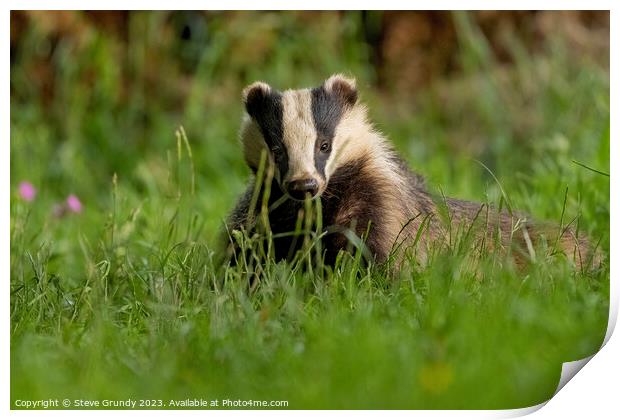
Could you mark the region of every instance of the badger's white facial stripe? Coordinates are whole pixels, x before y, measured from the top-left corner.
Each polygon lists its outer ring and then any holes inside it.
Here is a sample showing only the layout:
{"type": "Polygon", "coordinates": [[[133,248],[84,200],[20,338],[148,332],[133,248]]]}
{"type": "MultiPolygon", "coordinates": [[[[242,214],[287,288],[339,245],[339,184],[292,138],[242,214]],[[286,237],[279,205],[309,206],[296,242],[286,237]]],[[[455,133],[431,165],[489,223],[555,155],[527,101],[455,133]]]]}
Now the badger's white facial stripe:
{"type": "Polygon", "coordinates": [[[321,176],[317,171],[315,165],[315,149],[317,133],[312,112],[312,96],[310,90],[305,89],[303,90],[293,90],[285,91],[282,96],[282,102],[283,116],[282,120],[283,126],[283,142],[285,146],[288,157],[288,170],[287,174],[283,174],[283,179],[288,181],[295,179],[313,178],[319,181],[321,176]]]}

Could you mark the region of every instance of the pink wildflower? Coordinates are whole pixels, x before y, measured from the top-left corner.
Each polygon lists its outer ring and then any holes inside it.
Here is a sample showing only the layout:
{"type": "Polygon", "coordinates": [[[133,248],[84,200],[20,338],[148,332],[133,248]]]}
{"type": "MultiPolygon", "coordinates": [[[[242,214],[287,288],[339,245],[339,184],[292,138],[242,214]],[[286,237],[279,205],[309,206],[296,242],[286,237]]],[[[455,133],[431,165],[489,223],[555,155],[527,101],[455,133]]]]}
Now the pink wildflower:
{"type": "Polygon", "coordinates": [[[34,200],[37,192],[35,188],[30,182],[26,181],[22,181],[19,185],[18,192],[19,190],[19,196],[25,201],[30,202],[34,200]]]}
{"type": "Polygon", "coordinates": [[[77,196],[76,196],[72,194],[67,197],[66,204],[68,209],[72,212],[76,213],[80,213],[82,210],[82,204],[77,196]]]}

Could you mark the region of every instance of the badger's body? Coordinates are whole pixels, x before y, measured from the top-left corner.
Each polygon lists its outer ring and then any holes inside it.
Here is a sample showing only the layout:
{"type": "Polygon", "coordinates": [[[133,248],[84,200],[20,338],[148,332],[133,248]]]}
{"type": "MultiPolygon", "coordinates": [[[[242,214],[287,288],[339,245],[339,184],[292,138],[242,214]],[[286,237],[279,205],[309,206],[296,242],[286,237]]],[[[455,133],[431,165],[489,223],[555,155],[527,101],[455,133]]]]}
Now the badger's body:
{"type": "Polygon", "coordinates": [[[317,88],[278,92],[263,82],[257,82],[244,89],[243,98],[247,113],[241,131],[245,160],[254,173],[258,172],[262,155],[266,157],[266,173],[274,176],[257,189],[253,180],[228,219],[227,231],[252,230],[256,224],[259,205],[251,205],[253,196],[261,196],[268,189],[268,222],[273,235],[273,251],[276,259],[291,259],[301,244],[294,235],[285,235],[295,231],[305,207],[304,198],[318,199],[321,203],[323,235],[321,244],[325,263],[332,263],[340,250],[347,249],[351,236],[344,233],[353,232],[355,237],[365,238],[365,246],[372,258],[382,264],[395,249],[397,262],[407,252],[423,263],[431,246],[439,242],[449,243],[457,234],[471,235],[473,245],[486,249],[519,250],[511,253],[519,265],[531,257],[539,236],[555,232],[556,236],[547,238],[548,243],[556,242],[559,249],[580,265],[588,258],[588,246],[569,230],[550,229],[541,224],[534,225],[522,215],[498,211],[486,205],[454,199],[437,199],[428,192],[422,177],[410,171],[405,163],[367,120],[365,107],[359,103],[354,81],[335,74],[317,88]]]}

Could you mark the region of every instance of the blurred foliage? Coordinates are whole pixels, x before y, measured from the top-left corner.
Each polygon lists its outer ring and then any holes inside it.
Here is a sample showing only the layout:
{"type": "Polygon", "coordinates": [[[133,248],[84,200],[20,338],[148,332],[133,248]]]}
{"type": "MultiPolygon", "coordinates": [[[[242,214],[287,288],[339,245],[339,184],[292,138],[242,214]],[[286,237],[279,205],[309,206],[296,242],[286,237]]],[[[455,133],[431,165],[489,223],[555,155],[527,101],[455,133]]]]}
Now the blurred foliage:
{"type": "Polygon", "coordinates": [[[609,179],[574,162],[609,174],[609,13],[597,12],[38,12],[11,12],[11,228],[11,398],[90,397],[122,398],[131,395],[155,398],[217,396],[290,399],[293,407],[377,407],[475,408],[516,407],[548,399],[556,386],[561,361],[587,356],[600,346],[607,322],[609,268],[595,274],[573,273],[567,263],[540,261],[524,274],[490,258],[480,276],[468,271],[460,255],[447,255],[427,269],[403,274],[393,281],[348,259],[325,278],[316,279],[285,264],[268,264],[265,284],[249,296],[240,272],[213,265],[216,232],[249,177],[237,140],[242,111],[240,92],[245,84],[262,79],[281,89],[318,85],[333,72],[354,75],[373,120],[414,168],[427,177],[430,188],[452,196],[497,203],[501,187],[476,160],[491,168],[514,206],[542,219],[577,223],[607,253],[609,246],[609,179]],[[54,208],[73,192],[84,204],[82,213],[58,216],[54,208]],[[39,191],[33,203],[20,200],[17,191],[20,180],[30,180],[39,191]]]}

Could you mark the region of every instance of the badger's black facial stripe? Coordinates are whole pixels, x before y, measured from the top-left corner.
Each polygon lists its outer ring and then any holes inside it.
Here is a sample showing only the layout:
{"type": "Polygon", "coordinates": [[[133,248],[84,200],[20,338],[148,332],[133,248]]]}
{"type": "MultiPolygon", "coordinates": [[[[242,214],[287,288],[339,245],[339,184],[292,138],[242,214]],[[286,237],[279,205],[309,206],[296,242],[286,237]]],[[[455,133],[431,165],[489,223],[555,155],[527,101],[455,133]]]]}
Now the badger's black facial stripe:
{"type": "Polygon", "coordinates": [[[249,92],[245,102],[246,109],[248,113],[258,125],[267,145],[272,152],[280,173],[283,175],[288,171],[288,157],[286,149],[283,142],[283,116],[282,93],[275,91],[266,92],[261,89],[254,89],[249,92]]]}
{"type": "Polygon", "coordinates": [[[346,105],[339,96],[327,92],[324,87],[313,88],[311,92],[312,113],[315,127],[317,132],[317,137],[315,147],[315,166],[318,172],[324,177],[325,175],[325,166],[332,149],[332,144],[336,128],[343,114],[346,105]],[[330,146],[326,152],[321,151],[321,144],[326,143],[330,146]]]}

